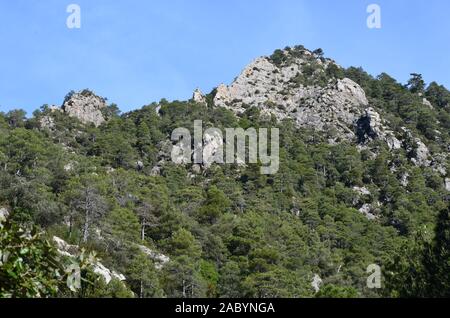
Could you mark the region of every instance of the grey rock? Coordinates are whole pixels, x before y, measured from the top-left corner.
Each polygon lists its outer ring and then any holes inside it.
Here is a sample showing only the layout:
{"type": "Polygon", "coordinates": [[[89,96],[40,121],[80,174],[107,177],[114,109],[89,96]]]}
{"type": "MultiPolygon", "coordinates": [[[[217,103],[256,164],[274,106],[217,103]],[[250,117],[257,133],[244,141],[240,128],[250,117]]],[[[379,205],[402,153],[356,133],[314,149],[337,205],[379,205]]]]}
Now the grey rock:
{"type": "Polygon", "coordinates": [[[192,100],[197,103],[205,106],[207,105],[207,101],[205,96],[204,95],[201,91],[201,90],[197,88],[194,92],[193,95],[192,100]]]}
{"type": "MultiPolygon", "coordinates": [[[[330,131],[335,135],[333,139],[343,138],[352,141],[356,136],[356,128],[360,119],[366,117],[368,134],[371,139],[379,137],[386,141],[391,149],[397,149],[401,147],[401,143],[392,132],[386,129],[380,116],[374,109],[370,108],[365,92],[358,84],[348,78],[332,80],[323,86],[298,84],[297,78],[303,76],[305,64],[317,63],[319,66],[315,72],[319,74],[332,64],[336,65],[333,61],[317,59],[312,61],[312,53],[306,50],[302,54],[296,57],[287,65],[276,65],[267,57],[258,58],[248,65],[234,81],[231,85],[220,84],[217,90],[214,99],[215,106],[229,109],[238,115],[243,113],[250,106],[258,107],[263,115],[269,117],[273,115],[279,120],[289,118],[294,120],[298,126],[312,128],[318,131],[330,131]]],[[[329,143],[333,143],[332,137],[329,143]]],[[[288,54],[285,50],[284,54],[288,54]]]]}
{"type": "Polygon", "coordinates": [[[353,190],[359,194],[362,195],[371,195],[371,192],[365,187],[359,187],[355,186],[354,188],[353,186],[353,190]]]}
{"type": "Polygon", "coordinates": [[[367,219],[372,221],[376,219],[377,219],[377,217],[374,213],[374,209],[373,209],[372,205],[368,204],[364,204],[359,210],[359,212],[363,214],[367,219]]]}
{"type": "Polygon", "coordinates": [[[206,170],[215,162],[219,162],[223,161],[223,137],[221,133],[217,131],[211,132],[205,132],[203,140],[203,165],[206,170]]]}
{"type": "MultiPolygon", "coordinates": [[[[93,271],[97,274],[104,278],[106,285],[110,283],[112,279],[116,279],[120,281],[125,281],[126,279],[124,275],[106,268],[102,263],[97,261],[93,266],[93,271]]],[[[67,257],[74,258],[80,251],[79,246],[75,245],[71,245],[66,242],[62,239],[58,237],[54,236],[53,240],[56,245],[59,254],[67,257]]]]}
{"type": "Polygon", "coordinates": [[[445,187],[447,191],[450,191],[450,178],[445,178],[445,187]]]}
{"type": "Polygon", "coordinates": [[[447,174],[447,170],[448,172],[447,166],[448,154],[446,153],[440,153],[432,155],[432,159],[431,166],[433,170],[437,172],[444,178],[447,174]]]}
{"type": "Polygon", "coordinates": [[[192,166],[192,170],[194,174],[200,174],[201,172],[201,166],[197,164],[195,164],[192,166]]]}
{"type": "Polygon", "coordinates": [[[420,138],[414,137],[410,130],[404,127],[402,127],[404,134],[403,141],[404,147],[407,152],[411,157],[411,161],[414,165],[424,167],[429,167],[432,163],[429,149],[427,147],[420,138]]]}
{"type": "Polygon", "coordinates": [[[9,215],[9,211],[5,208],[0,208],[0,226],[2,222],[5,222],[9,215]]]}
{"type": "Polygon", "coordinates": [[[161,167],[157,165],[158,166],[154,166],[151,171],[150,174],[152,176],[160,176],[161,174],[161,167]]]}
{"type": "Polygon", "coordinates": [[[91,123],[98,127],[105,122],[105,118],[103,117],[102,110],[107,107],[105,99],[96,95],[88,90],[83,90],[83,91],[76,93],[70,95],[64,102],[62,108],[63,111],[70,116],[79,119],[82,123],[87,124],[91,123]]]}
{"type": "Polygon", "coordinates": [[[176,144],[171,146],[171,159],[173,163],[178,164],[185,165],[190,163],[191,161],[193,150],[192,152],[191,146],[186,140],[182,139],[176,144]],[[188,153],[184,152],[188,151],[188,153]]]}
{"type": "Polygon", "coordinates": [[[44,116],[39,120],[40,126],[41,128],[45,129],[52,130],[55,128],[55,124],[54,119],[50,116],[44,116]]]}
{"type": "Polygon", "coordinates": [[[315,292],[318,293],[320,290],[321,285],[323,284],[323,280],[321,278],[318,274],[315,274],[311,283],[311,285],[315,292]]]}
{"type": "Polygon", "coordinates": [[[143,162],[139,160],[139,161],[136,162],[136,169],[139,170],[143,170],[145,166],[143,162]]]}
{"type": "Polygon", "coordinates": [[[138,246],[142,253],[143,253],[149,257],[149,258],[155,262],[155,267],[156,269],[160,269],[171,260],[170,259],[169,257],[163,254],[154,251],[147,247],[143,245],[140,245],[138,246]]]}
{"type": "Polygon", "coordinates": [[[409,179],[410,175],[408,173],[404,173],[400,178],[400,183],[403,187],[407,187],[409,184],[409,179]]]}
{"type": "Polygon", "coordinates": [[[417,166],[430,166],[431,162],[429,159],[430,155],[430,152],[426,145],[418,138],[415,138],[415,140],[417,147],[415,151],[415,157],[410,160],[417,166]]]}
{"type": "Polygon", "coordinates": [[[402,147],[401,141],[395,137],[394,132],[386,128],[387,123],[383,120],[378,112],[373,108],[370,107],[365,110],[365,114],[357,122],[357,129],[358,141],[361,145],[378,138],[385,141],[391,150],[398,149],[402,147]]]}
{"type": "Polygon", "coordinates": [[[423,105],[424,105],[432,109],[434,108],[431,103],[432,102],[430,102],[425,98],[423,98],[423,105]]]}

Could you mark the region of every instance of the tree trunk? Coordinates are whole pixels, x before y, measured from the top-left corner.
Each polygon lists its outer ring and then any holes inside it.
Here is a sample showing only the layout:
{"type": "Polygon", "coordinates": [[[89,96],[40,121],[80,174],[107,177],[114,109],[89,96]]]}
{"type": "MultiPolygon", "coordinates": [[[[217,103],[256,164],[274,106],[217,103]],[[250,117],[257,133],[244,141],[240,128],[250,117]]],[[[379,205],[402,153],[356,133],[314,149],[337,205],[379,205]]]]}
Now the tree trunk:
{"type": "Polygon", "coordinates": [[[147,221],[143,220],[141,227],[141,240],[144,241],[145,239],[145,222],[147,221]]]}
{"type": "Polygon", "coordinates": [[[85,220],[83,228],[83,243],[86,243],[88,239],[89,233],[89,213],[88,209],[86,209],[85,214],[85,220]]]}

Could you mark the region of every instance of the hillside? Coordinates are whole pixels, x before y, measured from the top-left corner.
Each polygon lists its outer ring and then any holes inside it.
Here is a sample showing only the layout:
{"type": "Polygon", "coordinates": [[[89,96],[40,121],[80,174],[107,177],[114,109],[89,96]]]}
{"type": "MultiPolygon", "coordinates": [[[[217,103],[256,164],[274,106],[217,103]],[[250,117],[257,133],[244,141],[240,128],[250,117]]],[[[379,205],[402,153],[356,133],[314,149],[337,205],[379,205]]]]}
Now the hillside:
{"type": "MultiPolygon", "coordinates": [[[[191,100],[170,102],[163,100],[122,115],[118,107],[89,90],[68,93],[60,106],[45,105],[28,119],[22,110],[0,113],[0,222],[0,282],[0,296],[66,296],[97,297],[101,296],[136,297],[361,297],[450,296],[449,242],[450,156],[450,91],[435,82],[426,85],[419,74],[411,74],[411,80],[403,85],[384,73],[375,78],[360,68],[343,68],[323,54],[322,50],[310,51],[301,46],[275,51],[272,56],[256,58],[229,85],[221,84],[207,95],[196,89],[191,100]],[[184,127],[193,132],[195,120],[203,120],[203,127],[232,128],[278,128],[280,132],[279,170],[273,175],[260,174],[261,163],[215,164],[211,162],[174,164],[171,155],[174,145],[170,137],[175,128],[184,127]],[[46,282],[44,288],[13,277],[24,267],[1,257],[21,236],[17,234],[23,227],[46,233],[26,242],[33,247],[16,251],[17,256],[27,267],[34,282],[46,282]],[[64,265],[68,258],[77,260],[86,279],[97,282],[94,287],[86,283],[67,289],[64,265]],[[372,263],[382,268],[382,288],[367,288],[367,269],[372,263]],[[42,254],[61,262],[58,275],[39,269],[45,259],[42,254]],[[86,262],[82,256],[94,251],[98,256],[86,262]]],[[[203,143],[208,152],[215,154],[225,142],[221,136],[205,134],[203,143]]]]}

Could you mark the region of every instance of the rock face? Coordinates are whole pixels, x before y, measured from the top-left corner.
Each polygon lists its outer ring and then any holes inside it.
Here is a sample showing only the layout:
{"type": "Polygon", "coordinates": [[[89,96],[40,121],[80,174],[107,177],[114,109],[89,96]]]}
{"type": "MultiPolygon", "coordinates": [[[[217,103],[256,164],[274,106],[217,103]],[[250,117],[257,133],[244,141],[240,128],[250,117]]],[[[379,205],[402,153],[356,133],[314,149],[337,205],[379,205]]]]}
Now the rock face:
{"type": "Polygon", "coordinates": [[[425,144],[418,138],[415,139],[417,147],[415,150],[415,154],[416,154],[415,158],[411,159],[414,164],[418,166],[429,166],[431,162],[429,159],[430,154],[429,150],[425,144]]]}
{"type": "Polygon", "coordinates": [[[192,100],[197,103],[205,106],[207,105],[207,101],[205,96],[204,95],[200,90],[201,89],[196,89],[193,94],[192,100]]]}
{"type": "Polygon", "coordinates": [[[445,178],[445,187],[447,191],[450,191],[450,178],[445,178]]]}
{"type": "MultiPolygon", "coordinates": [[[[329,68],[340,69],[333,61],[316,58],[311,52],[304,50],[291,58],[289,63],[276,63],[268,57],[260,57],[247,66],[230,86],[222,84],[218,87],[214,100],[215,106],[228,108],[237,114],[243,113],[250,106],[258,107],[263,115],[274,116],[279,120],[290,118],[295,120],[298,126],[314,128],[319,131],[333,130],[337,136],[353,140],[356,136],[356,127],[360,119],[366,116],[368,120],[366,128],[361,137],[373,137],[378,136],[388,139],[389,133],[385,131],[379,115],[373,109],[369,109],[369,104],[364,91],[358,84],[347,78],[338,79],[334,77],[326,82],[315,82],[311,79],[324,77],[329,68]],[[364,136],[367,132],[368,136],[364,136]]],[[[393,147],[399,147],[400,142],[394,138],[391,142],[393,147]]],[[[284,51],[283,55],[288,56],[288,52],[284,51]]]]}
{"type": "Polygon", "coordinates": [[[382,119],[379,113],[373,108],[370,107],[365,110],[365,114],[357,120],[357,135],[359,144],[364,144],[368,142],[377,138],[384,140],[388,145],[390,149],[400,149],[402,145],[401,141],[395,137],[394,132],[386,128],[385,124],[382,119]]]}
{"type": "Polygon", "coordinates": [[[66,98],[63,104],[62,109],[65,113],[72,117],[78,118],[82,123],[87,124],[94,124],[95,126],[99,126],[106,121],[102,113],[102,109],[106,108],[106,101],[102,98],[87,90],[83,90],[83,91],[76,93],[69,94],[66,98]]]}
{"type": "Polygon", "coordinates": [[[212,131],[210,132],[205,132],[203,140],[203,164],[204,168],[208,169],[213,163],[219,161],[219,162],[223,161],[223,137],[221,133],[217,131],[212,131]]]}

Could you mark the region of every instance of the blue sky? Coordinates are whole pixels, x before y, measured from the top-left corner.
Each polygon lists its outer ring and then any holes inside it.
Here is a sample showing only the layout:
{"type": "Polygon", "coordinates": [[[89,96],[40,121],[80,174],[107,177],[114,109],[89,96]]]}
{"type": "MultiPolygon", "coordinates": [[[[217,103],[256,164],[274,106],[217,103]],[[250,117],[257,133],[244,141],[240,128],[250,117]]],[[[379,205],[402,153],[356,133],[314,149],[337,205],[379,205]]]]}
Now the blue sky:
{"type": "Polygon", "coordinates": [[[450,0],[340,0],[158,0],[0,0],[0,112],[21,107],[30,113],[44,104],[60,104],[68,91],[89,88],[117,104],[124,112],[164,98],[184,100],[190,98],[194,89],[199,86],[206,93],[222,82],[229,84],[252,59],[288,45],[302,44],[311,49],[323,48],[325,54],[344,66],[363,66],[371,75],[386,72],[404,83],[412,72],[422,73],[427,83],[434,80],[450,88],[450,0]],[[368,29],[366,7],[372,3],[380,4],[382,12],[382,29],[368,29]],[[81,29],[68,29],[66,8],[71,2],[81,6],[81,29]]]}

